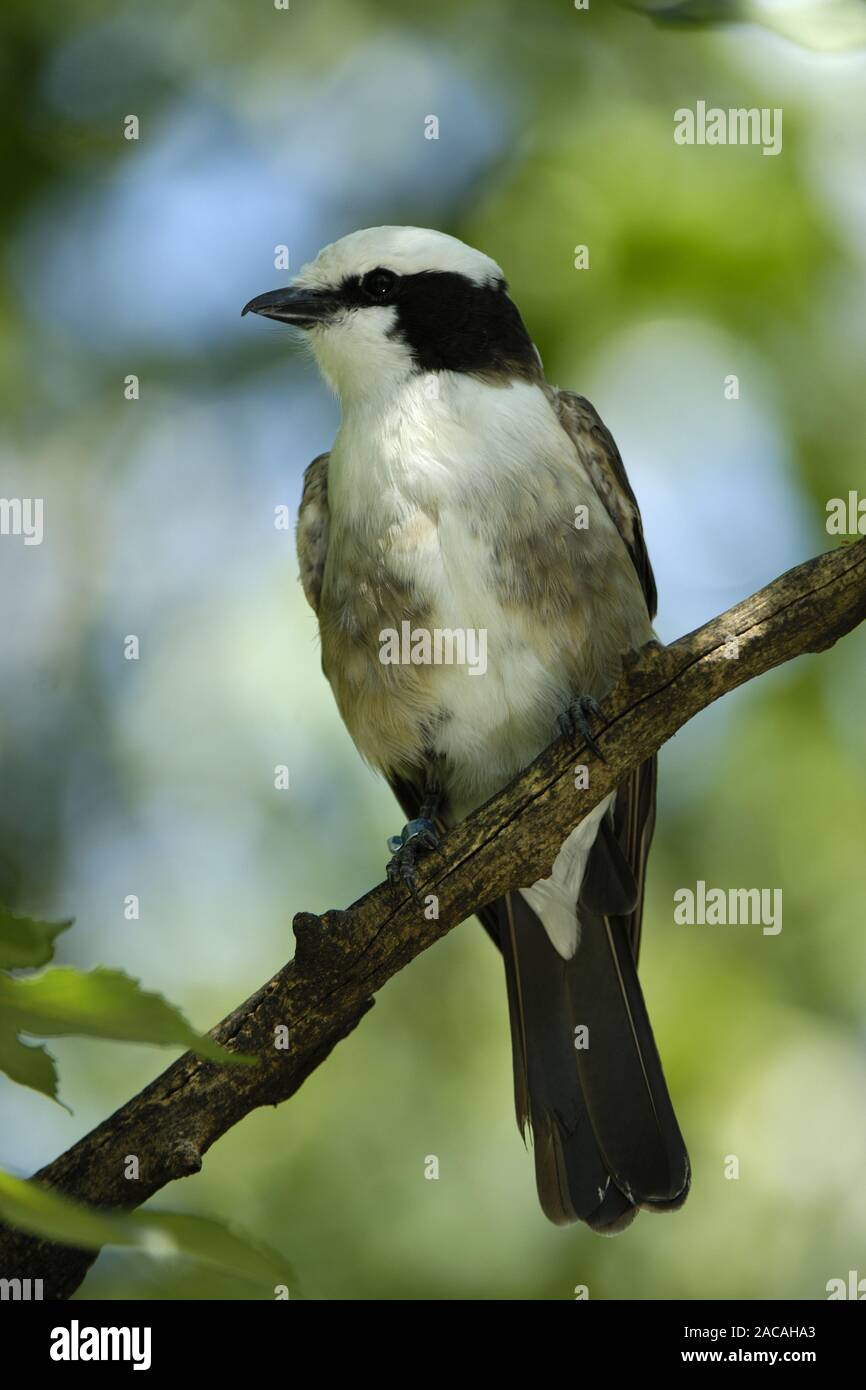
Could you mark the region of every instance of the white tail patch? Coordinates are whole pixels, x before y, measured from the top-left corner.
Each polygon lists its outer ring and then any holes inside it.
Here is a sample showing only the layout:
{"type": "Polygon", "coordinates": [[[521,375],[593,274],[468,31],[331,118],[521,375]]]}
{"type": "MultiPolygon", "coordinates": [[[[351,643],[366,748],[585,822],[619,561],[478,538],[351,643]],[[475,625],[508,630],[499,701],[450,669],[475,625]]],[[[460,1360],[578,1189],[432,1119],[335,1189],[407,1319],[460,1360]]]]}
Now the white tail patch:
{"type": "Polygon", "coordinates": [[[521,895],[540,919],[551,942],[560,956],[565,960],[573,958],[579,943],[579,925],[576,906],[589,854],[595,841],[602,818],[614,802],[616,793],[611,793],[599,803],[569,835],[560,849],[549,877],[538,881],[530,887],[519,889],[521,895]]]}

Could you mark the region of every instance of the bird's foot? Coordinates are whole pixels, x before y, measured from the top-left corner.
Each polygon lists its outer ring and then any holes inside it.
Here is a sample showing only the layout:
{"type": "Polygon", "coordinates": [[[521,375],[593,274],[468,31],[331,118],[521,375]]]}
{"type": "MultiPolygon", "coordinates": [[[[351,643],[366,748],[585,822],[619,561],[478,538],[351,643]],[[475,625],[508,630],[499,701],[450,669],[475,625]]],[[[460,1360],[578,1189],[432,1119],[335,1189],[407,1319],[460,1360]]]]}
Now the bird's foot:
{"type": "Polygon", "coordinates": [[[608,721],[600,705],[591,695],[578,695],[558,718],[558,730],[560,734],[573,740],[580,736],[594,754],[604,762],[607,761],[595,739],[590,721],[591,717],[600,722],[603,727],[607,725],[608,721]]]}
{"type": "Polygon", "coordinates": [[[420,901],[417,884],[417,860],[424,852],[434,850],[441,853],[440,840],[434,821],[423,817],[409,821],[398,836],[391,836],[388,841],[388,847],[392,852],[392,857],[386,867],[387,880],[394,888],[402,884],[408,888],[414,898],[420,901]]]}

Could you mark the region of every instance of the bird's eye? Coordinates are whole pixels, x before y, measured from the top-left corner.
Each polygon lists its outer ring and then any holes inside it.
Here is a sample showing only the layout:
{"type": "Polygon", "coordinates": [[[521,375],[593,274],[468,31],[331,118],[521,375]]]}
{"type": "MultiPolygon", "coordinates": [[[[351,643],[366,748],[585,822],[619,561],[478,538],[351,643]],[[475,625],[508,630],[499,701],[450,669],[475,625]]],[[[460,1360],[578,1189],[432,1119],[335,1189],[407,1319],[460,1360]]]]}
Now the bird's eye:
{"type": "Polygon", "coordinates": [[[381,268],[377,268],[367,273],[362,280],[362,289],[371,300],[381,303],[389,299],[396,285],[398,277],[394,272],[381,268]]]}

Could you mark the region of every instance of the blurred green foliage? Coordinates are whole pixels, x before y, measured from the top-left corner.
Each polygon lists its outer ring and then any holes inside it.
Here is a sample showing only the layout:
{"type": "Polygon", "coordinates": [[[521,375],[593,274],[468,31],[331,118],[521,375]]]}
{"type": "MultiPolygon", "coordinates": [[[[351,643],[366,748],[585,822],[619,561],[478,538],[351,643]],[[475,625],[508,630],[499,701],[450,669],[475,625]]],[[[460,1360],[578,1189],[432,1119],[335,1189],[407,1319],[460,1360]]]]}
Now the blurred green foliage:
{"type": "MultiPolygon", "coordinates": [[[[409,7],[401,0],[294,0],[288,12],[226,0],[184,7],[75,1],[56,13],[13,0],[3,12],[4,286],[0,304],[3,493],[46,497],[46,543],[28,550],[0,545],[3,634],[0,746],[0,897],[45,917],[75,912],[79,924],[57,949],[82,970],[111,959],[149,980],[204,1025],[228,1011],[284,961],[292,912],[347,904],[377,880],[400,813],[351,748],[319,670],[314,621],[297,589],[291,536],[272,527],[274,505],[297,502],[301,467],[334,436],[334,408],[283,335],[236,320],[243,301],[277,282],[273,246],[286,242],[297,261],[359,224],[426,222],[477,244],[501,263],[553,380],[591,396],[619,441],[644,514],[661,590],[660,630],[668,639],[827,545],[825,503],[864,485],[864,54],[821,53],[756,24],[673,26],[616,5],[485,3],[409,7]],[[784,108],[784,150],[676,146],[672,113],[696,104],[784,108]],[[142,634],[142,661],[122,660],[125,633],[142,634]],[[141,894],[141,921],[123,921],[126,894],[141,894]],[[137,145],[121,136],[128,112],[142,118],[137,145]],[[290,793],[274,791],[275,765],[291,768],[290,793]],[[440,116],[439,142],[422,138],[427,113],[440,116]],[[123,398],[127,373],[141,379],[140,400],[123,398]],[[728,373],[740,377],[740,400],[722,395],[728,373]],[[587,245],[591,269],[574,269],[575,246],[587,245]]],[[[335,1299],[568,1299],[584,1283],[593,1298],[822,1298],[827,1280],[862,1266],[866,1236],[864,1103],[864,643],[859,632],[828,653],[799,660],[694,720],[663,753],[659,825],[650,870],[641,977],[694,1171],[693,1191],[680,1214],[639,1220],[617,1241],[548,1227],[537,1208],[531,1162],[515,1130],[502,967],[477,924],[467,923],[387,986],[371,1014],[288,1105],[251,1116],[210,1151],[203,1170],[155,1202],[220,1215],[292,1255],[307,1297],[335,1299]],[[783,887],[784,930],[673,926],[672,894],[694,882],[783,887]],[[439,1157],[439,1180],[424,1178],[426,1156],[439,1157]]],[[[62,1038],[57,1049],[73,1119],[6,1086],[1,1162],[24,1173],[51,1158],[153,1076],[153,1060],[131,1046],[62,1038]]],[[[87,1278],[84,1297],[250,1297],[236,1281],[173,1257],[107,1250],[87,1278]]]]}

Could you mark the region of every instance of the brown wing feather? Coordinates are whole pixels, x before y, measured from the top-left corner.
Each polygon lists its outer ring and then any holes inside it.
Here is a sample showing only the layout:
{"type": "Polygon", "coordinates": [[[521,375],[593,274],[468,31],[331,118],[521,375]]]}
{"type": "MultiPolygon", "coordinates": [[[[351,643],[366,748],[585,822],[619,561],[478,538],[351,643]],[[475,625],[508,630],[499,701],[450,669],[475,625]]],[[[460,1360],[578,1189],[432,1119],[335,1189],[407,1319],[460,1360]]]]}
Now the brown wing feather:
{"type": "MultiPolygon", "coordinates": [[[[654,618],[657,605],[657,590],[645,542],[640,512],[615,441],[590,402],[575,393],[561,390],[554,393],[558,416],[589,472],[595,487],[630,554],[643,590],[650,619],[654,618]]],[[[639,950],[647,860],[655,822],[657,761],[654,756],[633,772],[619,788],[614,815],[614,831],[635,877],[637,888],[637,901],[632,912],[621,919],[636,961],[639,950]]]]}
{"type": "Polygon", "coordinates": [[[296,530],[296,543],[302,587],[313,611],[318,615],[329,535],[328,478],[329,453],[324,453],[312,461],[305,471],[302,494],[296,530]]]}
{"type": "Polygon", "coordinates": [[[573,392],[558,390],[555,394],[555,403],[559,419],[589,471],[595,488],[628,549],[643,589],[650,618],[655,618],[657,603],[656,586],[645,543],[640,512],[618,449],[612,436],[589,401],[573,392]]]}
{"type": "MultiPolygon", "coordinates": [[[[296,543],[301,582],[306,597],[314,612],[318,615],[328,546],[330,523],[328,496],[328,474],[329,452],[316,457],[304,472],[302,494],[296,529],[296,543]]],[[[395,777],[389,780],[389,784],[407,819],[411,820],[418,815],[423,793],[424,769],[419,767],[416,781],[395,777]]]]}
{"type": "MultiPolygon", "coordinates": [[[[318,615],[328,546],[330,523],[328,496],[328,474],[329,452],[316,457],[304,472],[302,495],[296,527],[296,544],[301,583],[306,597],[314,612],[318,615]]],[[[408,821],[418,816],[423,793],[424,769],[419,767],[416,781],[397,777],[390,779],[389,784],[408,821]]]]}

